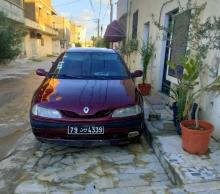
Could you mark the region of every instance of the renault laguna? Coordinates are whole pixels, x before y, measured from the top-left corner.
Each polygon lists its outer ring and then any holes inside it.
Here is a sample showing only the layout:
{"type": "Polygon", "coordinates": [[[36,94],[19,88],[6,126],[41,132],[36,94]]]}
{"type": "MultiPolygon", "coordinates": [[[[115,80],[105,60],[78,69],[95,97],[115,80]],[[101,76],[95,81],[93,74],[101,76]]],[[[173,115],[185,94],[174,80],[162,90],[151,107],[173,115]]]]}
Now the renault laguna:
{"type": "Polygon", "coordinates": [[[88,146],[108,144],[126,144],[138,140],[143,132],[144,125],[143,99],[135,85],[134,78],[142,76],[142,71],[138,70],[132,73],[128,69],[125,63],[119,54],[115,51],[111,49],[91,48],[71,48],[59,56],[56,61],[52,63],[51,69],[47,72],[43,69],[37,69],[36,74],[45,78],[35,93],[32,100],[30,112],[30,120],[33,133],[37,139],[41,142],[53,143],[65,145],[82,146],[88,146]]]}

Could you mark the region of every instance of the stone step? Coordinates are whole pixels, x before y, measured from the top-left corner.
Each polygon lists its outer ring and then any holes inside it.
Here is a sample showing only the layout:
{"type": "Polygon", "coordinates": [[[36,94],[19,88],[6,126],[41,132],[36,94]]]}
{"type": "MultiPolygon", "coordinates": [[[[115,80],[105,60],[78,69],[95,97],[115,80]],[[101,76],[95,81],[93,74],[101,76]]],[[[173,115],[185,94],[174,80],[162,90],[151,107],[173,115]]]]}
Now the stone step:
{"type": "Polygon", "coordinates": [[[211,140],[210,145],[210,150],[208,154],[199,156],[197,155],[193,155],[189,154],[183,150],[181,145],[182,141],[180,136],[174,135],[164,136],[158,135],[153,142],[153,148],[164,169],[168,175],[173,184],[179,185],[196,184],[210,182],[217,181],[220,188],[220,166],[219,162],[220,158],[220,144],[213,139],[211,140]]]}
{"type": "Polygon", "coordinates": [[[165,135],[163,136],[171,135],[175,135],[176,133],[176,128],[174,126],[172,121],[153,121],[149,122],[148,119],[146,122],[148,129],[152,135],[153,137],[157,137],[159,135],[165,135]]]}
{"type": "Polygon", "coordinates": [[[171,108],[170,110],[169,99],[168,97],[165,97],[160,94],[156,94],[156,95],[149,96],[145,96],[144,99],[144,105],[145,119],[148,119],[150,115],[159,115],[154,117],[154,118],[158,118],[155,120],[166,120],[168,121],[173,120],[173,114],[171,108]]]}

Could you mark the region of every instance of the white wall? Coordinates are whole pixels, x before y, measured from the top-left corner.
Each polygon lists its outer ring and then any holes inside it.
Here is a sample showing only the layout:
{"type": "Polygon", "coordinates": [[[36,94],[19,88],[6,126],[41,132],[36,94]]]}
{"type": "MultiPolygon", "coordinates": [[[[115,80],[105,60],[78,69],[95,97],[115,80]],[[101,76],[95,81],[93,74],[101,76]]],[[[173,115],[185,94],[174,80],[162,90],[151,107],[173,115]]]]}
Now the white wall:
{"type": "Polygon", "coordinates": [[[119,19],[123,14],[127,13],[127,6],[128,0],[118,0],[117,5],[117,19],[119,19]]]}

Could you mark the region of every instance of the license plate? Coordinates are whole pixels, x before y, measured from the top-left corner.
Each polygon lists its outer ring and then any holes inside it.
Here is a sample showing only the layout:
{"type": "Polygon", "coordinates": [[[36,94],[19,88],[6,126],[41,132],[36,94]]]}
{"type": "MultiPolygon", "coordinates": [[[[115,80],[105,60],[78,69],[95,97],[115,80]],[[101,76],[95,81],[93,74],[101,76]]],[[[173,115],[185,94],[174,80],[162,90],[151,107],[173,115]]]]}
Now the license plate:
{"type": "Polygon", "coordinates": [[[104,126],[68,126],[67,129],[69,135],[85,134],[104,134],[104,126]]]}

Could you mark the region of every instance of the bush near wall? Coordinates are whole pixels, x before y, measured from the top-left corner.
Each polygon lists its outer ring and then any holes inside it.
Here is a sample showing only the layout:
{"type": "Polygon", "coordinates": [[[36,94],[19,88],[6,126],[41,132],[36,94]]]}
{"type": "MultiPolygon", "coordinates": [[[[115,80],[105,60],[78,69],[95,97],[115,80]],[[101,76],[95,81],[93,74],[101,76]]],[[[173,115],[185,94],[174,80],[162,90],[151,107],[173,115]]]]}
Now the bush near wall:
{"type": "Polygon", "coordinates": [[[16,25],[15,24],[12,20],[8,19],[1,11],[0,13],[0,56],[0,64],[5,63],[17,57],[21,52],[22,45],[21,44],[23,39],[24,33],[23,28],[20,24],[20,26],[16,25]]]}
{"type": "Polygon", "coordinates": [[[79,43],[75,43],[75,47],[82,47],[82,44],[78,42],[79,43]]]}

